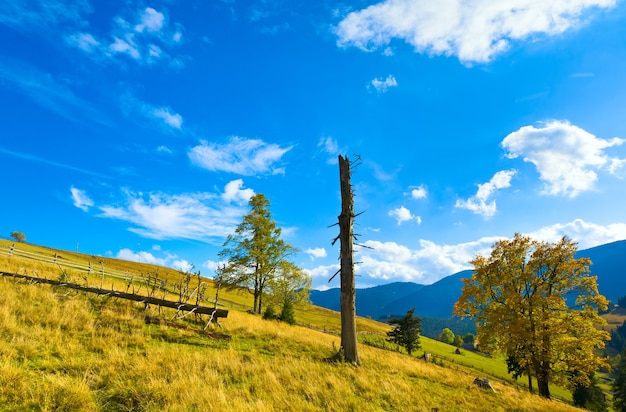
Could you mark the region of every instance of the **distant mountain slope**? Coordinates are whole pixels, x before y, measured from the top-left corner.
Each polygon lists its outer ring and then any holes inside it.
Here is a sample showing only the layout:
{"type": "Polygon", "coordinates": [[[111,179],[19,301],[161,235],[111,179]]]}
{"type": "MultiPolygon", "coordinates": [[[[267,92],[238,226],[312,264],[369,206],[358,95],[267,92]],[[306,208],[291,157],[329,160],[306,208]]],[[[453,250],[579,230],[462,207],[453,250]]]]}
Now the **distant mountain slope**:
{"type": "MultiPolygon", "coordinates": [[[[370,316],[374,319],[380,318],[380,308],[384,305],[412,294],[420,290],[424,285],[408,282],[396,282],[369,288],[356,289],[356,307],[357,315],[365,317],[370,316]]],[[[333,310],[340,310],[340,288],[335,288],[324,291],[312,290],[309,298],[314,305],[324,307],[333,310]]]]}
{"type": "MultiPolygon", "coordinates": [[[[452,316],[453,305],[460,296],[463,284],[461,279],[471,277],[471,270],[466,270],[446,277],[430,285],[421,285],[408,282],[396,283],[363,289],[357,289],[357,296],[356,300],[357,314],[361,316],[370,316],[374,319],[379,319],[394,315],[402,315],[415,306],[415,314],[421,317],[448,318],[452,316]]],[[[615,303],[621,296],[626,296],[626,239],[592,248],[579,251],[575,257],[589,257],[593,263],[590,268],[591,273],[598,276],[599,292],[615,303]]],[[[339,311],[339,288],[322,291],[315,291],[311,292],[311,301],[316,305],[339,311]]]]}
{"type": "Polygon", "coordinates": [[[598,276],[598,285],[600,293],[615,304],[619,298],[626,295],[626,240],[619,241],[584,250],[578,252],[576,257],[587,257],[591,259],[590,274],[598,276]]]}
{"type": "Polygon", "coordinates": [[[381,307],[380,311],[381,315],[392,314],[404,314],[408,310],[415,307],[415,315],[422,317],[447,318],[451,317],[453,306],[460,296],[463,284],[461,279],[471,277],[471,270],[466,270],[444,278],[430,285],[425,286],[419,290],[409,295],[403,297],[381,307]]]}

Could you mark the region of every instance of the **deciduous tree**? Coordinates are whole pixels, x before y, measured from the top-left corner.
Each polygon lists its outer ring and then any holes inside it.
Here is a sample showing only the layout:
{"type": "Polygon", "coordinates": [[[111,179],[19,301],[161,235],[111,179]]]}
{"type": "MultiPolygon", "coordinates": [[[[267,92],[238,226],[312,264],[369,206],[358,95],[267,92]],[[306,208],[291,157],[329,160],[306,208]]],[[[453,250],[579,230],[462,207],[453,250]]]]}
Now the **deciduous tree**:
{"type": "Polygon", "coordinates": [[[478,339],[483,350],[502,354],[513,360],[513,371],[534,376],[537,380],[539,395],[550,398],[549,382],[554,381],[571,387],[590,385],[589,377],[602,366],[607,365],[607,360],[597,355],[596,349],[604,347],[604,342],[610,335],[600,327],[606,323],[598,314],[598,310],[606,309],[607,299],[598,292],[595,276],[589,274],[590,259],[583,258],[575,259],[576,243],[564,237],[557,243],[538,242],[528,237],[516,234],[513,239],[496,242],[489,257],[478,255],[471,263],[474,267],[472,277],[464,280],[463,292],[454,309],[454,315],[469,316],[476,319],[478,339]],[[568,307],[567,299],[576,297],[575,307],[568,307]]]}
{"type": "Polygon", "coordinates": [[[238,286],[247,288],[252,293],[254,298],[253,309],[255,313],[262,314],[263,298],[269,284],[277,278],[289,257],[295,253],[296,249],[281,239],[281,230],[272,218],[269,210],[270,202],[263,194],[255,194],[249,201],[250,212],[245,215],[233,234],[229,235],[219,256],[228,262],[221,272],[222,279],[227,287],[232,288],[238,286]]]}
{"type": "Polygon", "coordinates": [[[439,341],[449,344],[453,344],[454,342],[455,336],[451,329],[447,328],[444,328],[440,334],[439,337],[439,341]]]}
{"type": "Polygon", "coordinates": [[[14,231],[10,233],[11,238],[16,241],[21,243],[26,241],[26,237],[23,232],[15,231],[14,231]]]}
{"type": "Polygon", "coordinates": [[[414,316],[415,307],[407,312],[404,318],[392,318],[388,320],[388,323],[396,326],[391,331],[387,332],[387,340],[397,344],[405,348],[410,356],[413,351],[420,348],[419,336],[421,331],[421,318],[414,316]]]}

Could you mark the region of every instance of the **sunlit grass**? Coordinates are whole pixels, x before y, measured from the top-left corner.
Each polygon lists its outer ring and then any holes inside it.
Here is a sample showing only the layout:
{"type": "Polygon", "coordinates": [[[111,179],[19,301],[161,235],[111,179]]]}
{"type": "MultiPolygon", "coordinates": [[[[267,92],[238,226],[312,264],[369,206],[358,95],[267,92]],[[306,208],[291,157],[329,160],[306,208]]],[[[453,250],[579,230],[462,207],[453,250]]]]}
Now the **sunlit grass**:
{"type": "MultiPolygon", "coordinates": [[[[492,363],[504,367],[502,362],[466,352],[454,356],[452,347],[422,337],[423,348],[439,356],[460,357],[484,371],[461,366],[448,359],[435,365],[395,351],[360,345],[361,366],[327,362],[339,347],[339,336],[319,330],[339,330],[339,314],[320,308],[302,306],[296,314],[298,321],[312,327],[291,326],[232,309],[219,330],[233,337],[229,341],[213,339],[193,331],[143,323],[145,314],[171,319],[175,311],[151,307],[146,311],[143,305],[46,285],[31,284],[11,278],[0,279],[0,410],[128,411],[133,410],[160,411],[223,410],[246,411],[300,410],[375,411],[383,410],[430,411],[437,407],[441,411],[566,411],[575,409],[563,403],[547,401],[494,379],[495,394],[475,388],[472,382],[477,373],[487,377],[492,363]]],[[[0,256],[0,270],[42,275],[50,278],[60,275],[57,268],[0,256]]],[[[384,334],[390,326],[366,319],[359,319],[359,330],[384,334]]],[[[244,302],[249,296],[224,292],[226,298],[244,302]]],[[[360,334],[360,339],[385,339],[382,335],[360,334]]],[[[193,324],[193,317],[189,317],[191,327],[202,328],[204,323],[193,324]]],[[[82,274],[71,274],[79,280],[82,274]]]]}

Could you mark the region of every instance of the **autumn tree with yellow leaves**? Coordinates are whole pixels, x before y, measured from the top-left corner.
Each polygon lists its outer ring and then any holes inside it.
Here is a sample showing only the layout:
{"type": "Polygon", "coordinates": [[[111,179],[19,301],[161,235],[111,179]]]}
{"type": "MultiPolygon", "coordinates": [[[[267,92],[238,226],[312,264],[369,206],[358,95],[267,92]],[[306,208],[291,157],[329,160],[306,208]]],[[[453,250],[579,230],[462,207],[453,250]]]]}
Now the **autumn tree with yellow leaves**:
{"type": "Polygon", "coordinates": [[[607,360],[596,355],[596,350],[604,347],[604,341],[610,338],[609,334],[600,328],[606,323],[597,313],[606,308],[608,303],[605,297],[599,294],[595,276],[590,276],[589,267],[592,262],[586,258],[574,258],[578,244],[564,237],[557,243],[540,242],[516,233],[513,239],[495,242],[490,257],[478,255],[471,263],[474,267],[471,279],[463,279],[464,285],[462,293],[454,308],[454,314],[463,317],[468,316],[475,319],[479,344],[482,350],[507,356],[510,371],[516,376],[525,375],[536,378],[539,395],[550,398],[549,382],[554,382],[572,388],[591,385],[590,376],[601,367],[607,365],[607,360]]]}

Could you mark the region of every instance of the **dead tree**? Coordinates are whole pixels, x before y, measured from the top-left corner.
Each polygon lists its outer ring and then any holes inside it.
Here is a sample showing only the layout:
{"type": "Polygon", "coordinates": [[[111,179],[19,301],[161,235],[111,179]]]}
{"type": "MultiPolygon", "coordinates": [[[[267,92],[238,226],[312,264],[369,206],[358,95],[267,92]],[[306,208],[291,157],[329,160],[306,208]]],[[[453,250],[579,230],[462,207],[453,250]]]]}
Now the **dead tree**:
{"type": "Polygon", "coordinates": [[[340,239],[340,267],[339,272],[341,281],[340,294],[341,322],[341,346],[339,356],[345,360],[356,365],[360,364],[358,352],[356,325],[356,313],[355,300],[356,296],[354,274],[353,243],[354,236],[353,229],[355,216],[354,211],[354,202],[351,181],[351,168],[353,164],[345,157],[339,155],[340,183],[342,204],[341,213],[338,218],[340,233],[338,237],[334,239],[333,244],[340,239]]]}

